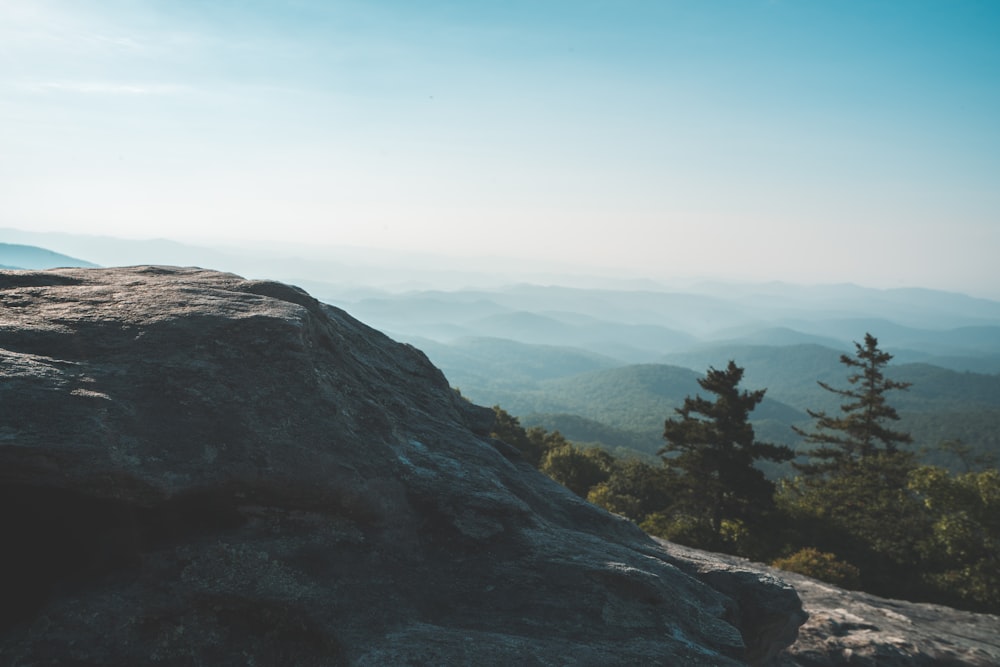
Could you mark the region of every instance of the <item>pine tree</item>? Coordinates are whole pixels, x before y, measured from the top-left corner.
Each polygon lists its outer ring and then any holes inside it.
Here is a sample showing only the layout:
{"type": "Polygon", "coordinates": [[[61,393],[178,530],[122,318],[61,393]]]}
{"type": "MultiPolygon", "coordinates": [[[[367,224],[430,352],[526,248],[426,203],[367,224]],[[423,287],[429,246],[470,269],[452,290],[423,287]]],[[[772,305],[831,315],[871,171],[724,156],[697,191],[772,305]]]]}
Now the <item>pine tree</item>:
{"type": "Polygon", "coordinates": [[[797,427],[792,428],[809,443],[821,445],[808,452],[812,462],[794,464],[797,470],[808,476],[843,473],[855,464],[878,455],[891,459],[898,451],[898,445],[912,443],[911,436],[907,433],[890,429],[885,422],[900,420],[897,412],[886,400],[886,393],[891,390],[906,390],[911,384],[891,380],[884,376],[883,369],[893,357],[878,348],[878,340],[867,332],[863,345],[856,343],[856,358],[841,354],[840,362],[855,371],[848,377],[849,389],[838,389],[819,381],[821,387],[846,399],[840,407],[841,417],[832,416],[823,411],[808,410],[809,415],[816,421],[814,432],[807,432],[797,427]]]}
{"type": "Polygon", "coordinates": [[[793,452],[787,447],[757,442],[752,425],[748,421],[749,414],[763,399],[766,390],[740,391],[738,387],[745,370],[731,361],[725,370],[710,369],[698,383],[704,390],[715,395],[714,401],[699,396],[686,398],[681,408],[675,409],[680,418],[665,421],[664,434],[667,443],[659,452],[674,479],[676,501],[670,513],[694,520],[710,531],[710,538],[718,542],[722,536],[725,521],[745,522],[759,516],[773,505],[774,486],[754,464],[757,460],[786,461],[793,457],[793,452]]]}
{"type": "Polygon", "coordinates": [[[911,385],[886,378],[883,371],[893,356],[879,349],[877,338],[866,333],[863,345],[856,343],[856,356],[841,355],[841,362],[850,369],[848,389],[838,389],[820,381],[823,388],[844,398],[840,416],[832,416],[822,411],[808,411],[816,423],[813,432],[795,429],[808,442],[819,446],[808,452],[809,463],[792,463],[802,476],[784,482],[778,496],[779,506],[793,518],[801,545],[832,553],[860,569],[863,588],[881,595],[898,595],[917,584],[906,574],[915,571],[918,545],[926,527],[920,505],[907,488],[908,475],[915,468],[913,453],[899,448],[911,441],[910,434],[889,428],[886,423],[900,419],[897,412],[887,401],[886,394],[892,390],[904,390],[911,385]]]}

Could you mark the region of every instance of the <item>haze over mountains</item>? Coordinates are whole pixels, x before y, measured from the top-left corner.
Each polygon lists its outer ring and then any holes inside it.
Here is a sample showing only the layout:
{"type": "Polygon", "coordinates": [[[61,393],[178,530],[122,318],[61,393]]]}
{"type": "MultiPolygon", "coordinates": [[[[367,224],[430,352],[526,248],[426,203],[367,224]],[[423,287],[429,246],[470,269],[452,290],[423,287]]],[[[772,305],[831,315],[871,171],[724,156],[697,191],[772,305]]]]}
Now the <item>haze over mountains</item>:
{"type": "MultiPolygon", "coordinates": [[[[698,393],[697,380],[709,366],[722,367],[730,358],[746,368],[745,388],[767,387],[767,399],[753,416],[760,437],[795,445],[791,424],[808,425],[807,409],[837,410],[837,399],[817,386],[817,379],[843,388],[847,374],[838,359],[869,331],[878,338],[882,348],[895,356],[891,376],[914,386],[891,397],[920,447],[935,448],[944,440],[960,439],[979,453],[1000,454],[1000,302],[930,289],[871,289],[853,285],[731,284],[703,281],[671,286],[610,281],[605,278],[535,271],[536,284],[507,282],[510,275],[439,261],[415,270],[412,257],[356,253],[348,249],[327,256],[289,247],[268,249],[195,247],[164,240],[142,241],[0,230],[0,241],[43,242],[52,251],[106,265],[154,263],[208,266],[255,278],[271,278],[295,283],[396,339],[420,347],[462,393],[478,404],[500,405],[529,424],[561,430],[568,438],[651,455],[659,446],[662,423],[688,394],[698,393]]],[[[0,264],[15,266],[11,251],[0,245],[0,264]]]]}
{"type": "Polygon", "coordinates": [[[699,392],[697,381],[708,367],[723,367],[731,358],[746,369],[745,388],[768,388],[767,398],[752,417],[760,438],[795,446],[800,443],[790,426],[809,426],[808,408],[837,412],[839,398],[821,388],[816,381],[846,388],[847,371],[838,359],[869,331],[878,337],[882,347],[895,356],[891,377],[914,385],[890,398],[902,415],[901,427],[913,433],[917,449],[929,449],[926,460],[956,466],[960,463],[937,452],[943,441],[960,440],[978,453],[996,456],[1000,447],[1000,303],[930,290],[872,290],[851,285],[807,287],[775,284],[731,286],[705,284],[684,292],[579,289],[525,285],[491,290],[429,291],[365,297],[337,303],[363,320],[422,349],[473,402],[500,405],[529,424],[559,430],[570,439],[654,454],[662,444],[662,423],[688,396],[699,392]]]}

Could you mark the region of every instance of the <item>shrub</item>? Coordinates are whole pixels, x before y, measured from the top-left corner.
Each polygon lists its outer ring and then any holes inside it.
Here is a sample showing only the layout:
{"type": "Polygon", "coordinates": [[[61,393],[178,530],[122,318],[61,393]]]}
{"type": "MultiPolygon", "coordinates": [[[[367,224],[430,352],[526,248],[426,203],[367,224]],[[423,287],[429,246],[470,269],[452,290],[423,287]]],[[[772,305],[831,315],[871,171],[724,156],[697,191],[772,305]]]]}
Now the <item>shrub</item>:
{"type": "Polygon", "coordinates": [[[785,558],[775,560],[771,566],[815,578],[848,589],[857,589],[860,584],[860,572],[858,568],[848,562],[838,559],[836,555],[828,552],[822,552],[812,547],[806,547],[785,558]]]}

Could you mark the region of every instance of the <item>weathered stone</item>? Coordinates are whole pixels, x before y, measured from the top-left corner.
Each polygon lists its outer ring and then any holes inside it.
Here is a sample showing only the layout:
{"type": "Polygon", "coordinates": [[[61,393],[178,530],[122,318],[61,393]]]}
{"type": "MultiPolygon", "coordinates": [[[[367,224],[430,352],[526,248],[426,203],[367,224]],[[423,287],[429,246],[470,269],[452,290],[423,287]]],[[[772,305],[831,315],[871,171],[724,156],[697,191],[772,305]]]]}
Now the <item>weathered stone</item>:
{"type": "Polygon", "coordinates": [[[750,562],[734,556],[708,553],[661,541],[662,545],[681,566],[725,593],[738,598],[749,594],[753,599],[741,599],[741,609],[745,612],[761,611],[759,618],[781,623],[780,600],[773,597],[774,588],[729,586],[724,581],[751,570],[759,577],[773,577],[794,588],[801,598],[809,618],[798,630],[798,640],[774,658],[773,664],[783,667],[834,667],[844,665],[864,667],[957,666],[992,667],[1000,664],[1000,617],[961,611],[943,606],[885,599],[861,592],[844,590],[808,577],[750,562]]]}
{"type": "Polygon", "coordinates": [[[417,349],[397,343],[293,287],[196,269],[136,267],[127,269],[0,272],[0,507],[6,532],[0,574],[0,663],[16,665],[81,664],[256,665],[624,665],[647,664],[722,665],[764,661],[792,641],[803,614],[793,589],[748,568],[707,573],[642,534],[634,525],[588,505],[532,469],[506,446],[488,437],[492,412],[466,403],[417,349]]]}

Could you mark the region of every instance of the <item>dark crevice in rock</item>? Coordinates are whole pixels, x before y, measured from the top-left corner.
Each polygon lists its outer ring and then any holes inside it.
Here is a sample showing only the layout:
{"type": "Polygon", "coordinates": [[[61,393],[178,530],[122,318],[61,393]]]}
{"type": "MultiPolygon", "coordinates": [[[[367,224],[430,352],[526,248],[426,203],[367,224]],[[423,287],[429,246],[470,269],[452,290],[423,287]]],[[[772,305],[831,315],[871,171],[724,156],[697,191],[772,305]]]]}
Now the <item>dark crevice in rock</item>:
{"type": "Polygon", "coordinates": [[[880,629],[876,625],[861,623],[836,623],[831,625],[831,630],[833,635],[839,637],[844,637],[859,631],[879,631],[880,629]]]}
{"type": "Polygon", "coordinates": [[[178,267],[148,265],[146,266],[141,266],[131,267],[131,269],[134,273],[142,275],[165,276],[174,275],[184,273],[184,270],[178,267]]]}
{"type": "Polygon", "coordinates": [[[0,523],[3,527],[4,547],[0,556],[0,576],[4,593],[0,606],[0,630],[33,617],[51,596],[118,569],[134,564],[140,553],[134,510],[126,505],[107,500],[90,498],[74,492],[54,488],[6,486],[0,492],[0,523]]]}
{"type": "Polygon", "coordinates": [[[204,606],[214,608],[216,621],[226,634],[226,645],[218,647],[216,655],[205,655],[205,664],[226,664],[232,660],[230,652],[224,646],[252,646],[257,650],[253,651],[263,664],[335,667],[346,664],[341,647],[306,611],[293,605],[235,597],[217,597],[198,601],[204,606]]]}
{"type": "Polygon", "coordinates": [[[5,591],[0,601],[0,633],[13,625],[31,620],[52,598],[75,591],[114,572],[139,566],[143,553],[165,545],[238,526],[244,521],[232,502],[207,492],[187,493],[152,507],[143,507],[121,501],[94,497],[66,489],[9,484],[0,488],[0,525],[3,529],[4,547],[0,551],[0,590],[5,591]]]}
{"type": "Polygon", "coordinates": [[[0,289],[9,289],[35,287],[68,286],[82,284],[83,280],[77,277],[48,272],[20,271],[18,272],[4,272],[0,277],[0,289]]]}
{"type": "Polygon", "coordinates": [[[82,350],[79,340],[75,340],[72,330],[30,330],[1,327],[0,332],[0,348],[10,352],[34,355],[42,357],[53,357],[57,355],[64,360],[77,360],[86,358],[86,350],[82,350]]]}

